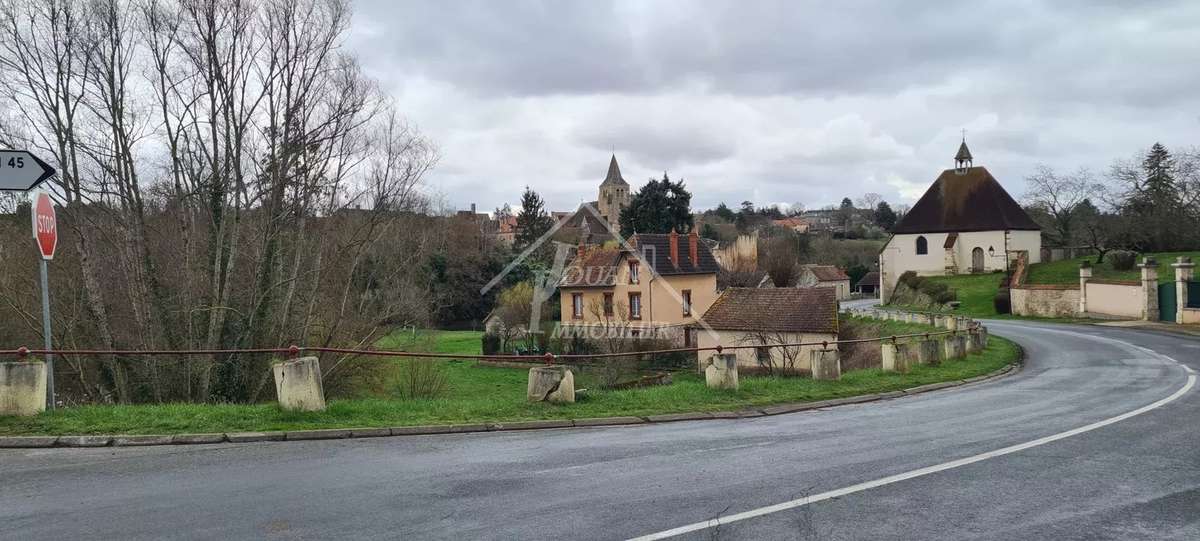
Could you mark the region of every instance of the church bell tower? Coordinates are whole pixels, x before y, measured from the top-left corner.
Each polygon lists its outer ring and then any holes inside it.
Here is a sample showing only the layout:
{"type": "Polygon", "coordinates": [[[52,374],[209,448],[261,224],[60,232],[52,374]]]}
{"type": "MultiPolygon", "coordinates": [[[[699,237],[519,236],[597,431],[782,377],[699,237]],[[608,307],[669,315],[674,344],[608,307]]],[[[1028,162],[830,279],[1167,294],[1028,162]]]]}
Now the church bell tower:
{"type": "Polygon", "coordinates": [[[614,154],[611,159],[606,177],[599,188],[597,207],[600,214],[614,228],[618,228],[621,211],[630,204],[631,195],[628,183],[622,178],[618,164],[614,154]]]}

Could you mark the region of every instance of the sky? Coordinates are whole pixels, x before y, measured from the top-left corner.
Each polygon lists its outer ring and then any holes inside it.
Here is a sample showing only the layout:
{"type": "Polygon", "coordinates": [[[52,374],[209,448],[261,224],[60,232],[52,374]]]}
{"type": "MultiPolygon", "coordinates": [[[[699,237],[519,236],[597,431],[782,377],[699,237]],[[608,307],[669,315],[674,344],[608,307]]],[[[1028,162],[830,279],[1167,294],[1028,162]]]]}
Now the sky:
{"type": "Polygon", "coordinates": [[[987,167],[1016,198],[1024,194],[1025,179],[1040,163],[1063,171],[1086,167],[1102,172],[1116,159],[1129,159],[1159,140],[1169,148],[1200,145],[1200,1],[1131,2],[1006,0],[973,2],[625,1],[415,1],[359,0],[346,46],[395,99],[399,109],[440,147],[441,161],[426,179],[429,188],[459,210],[475,202],[482,212],[517,202],[526,184],[542,195],[551,210],[571,210],[595,197],[614,151],[626,180],[636,189],[651,177],[684,178],[695,210],[750,200],[758,206],[797,203],[813,209],[875,191],[894,204],[912,204],[952,160],[964,130],[976,164],[987,167]]]}

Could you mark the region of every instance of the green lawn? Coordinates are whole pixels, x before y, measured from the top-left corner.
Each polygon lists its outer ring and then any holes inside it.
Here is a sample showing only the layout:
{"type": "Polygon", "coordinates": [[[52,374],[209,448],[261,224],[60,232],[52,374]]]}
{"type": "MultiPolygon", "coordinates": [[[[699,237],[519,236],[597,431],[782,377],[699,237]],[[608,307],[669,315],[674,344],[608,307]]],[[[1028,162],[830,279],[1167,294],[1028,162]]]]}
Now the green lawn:
{"type": "Polygon", "coordinates": [[[482,331],[455,331],[418,329],[414,332],[410,329],[402,329],[394,332],[376,342],[378,349],[474,355],[482,354],[482,331]]]}
{"type": "MultiPolygon", "coordinates": [[[[993,300],[1003,276],[1002,272],[982,274],[946,276],[930,276],[925,279],[944,283],[956,292],[960,306],[953,313],[980,318],[1008,317],[999,315],[994,311],[993,300]]],[[[922,308],[915,311],[931,311],[922,308]]],[[[948,309],[939,312],[951,313],[948,309]]],[[[907,308],[903,306],[895,306],[899,308],[907,308]]]]}
{"type": "MultiPolygon", "coordinates": [[[[596,417],[727,410],[789,402],[812,401],[897,390],[937,382],[969,378],[999,369],[1017,359],[1019,350],[1012,342],[993,337],[988,349],[963,360],[947,362],[937,367],[919,366],[908,374],[886,373],[879,370],[848,371],[840,381],[820,381],[804,378],[743,377],[739,391],[708,390],[702,378],[687,370],[675,374],[673,384],[640,389],[607,391],[589,390],[573,405],[529,404],[525,399],[527,370],[479,366],[473,361],[439,361],[450,385],[443,396],[433,399],[362,398],[331,401],[325,413],[286,413],[273,404],[244,405],[230,404],[203,405],[185,404],[121,406],[90,406],[65,408],[28,418],[0,417],[0,435],[59,434],[164,434],[194,432],[268,431],[346,427],[374,427],[544,419],[574,419],[596,417]]],[[[462,332],[423,333],[436,335],[435,350],[449,352],[479,351],[478,338],[462,332]]],[[[893,335],[921,328],[890,322],[893,335]]],[[[393,336],[388,344],[402,344],[404,339],[393,336]]]]}
{"type": "MultiPolygon", "coordinates": [[[[1093,278],[1140,281],[1140,271],[1137,267],[1128,271],[1117,271],[1112,268],[1108,259],[1103,264],[1095,265],[1096,256],[1071,259],[1047,263],[1039,263],[1030,266],[1026,283],[1035,284],[1078,284],[1079,278],[1079,267],[1083,260],[1088,259],[1094,264],[1093,271],[1093,278]]],[[[1200,261],[1200,252],[1165,252],[1148,254],[1159,262],[1158,279],[1160,283],[1175,281],[1174,270],[1171,266],[1179,255],[1192,257],[1194,261],[1200,261]]],[[[1138,263],[1143,260],[1139,256],[1138,263]]]]}

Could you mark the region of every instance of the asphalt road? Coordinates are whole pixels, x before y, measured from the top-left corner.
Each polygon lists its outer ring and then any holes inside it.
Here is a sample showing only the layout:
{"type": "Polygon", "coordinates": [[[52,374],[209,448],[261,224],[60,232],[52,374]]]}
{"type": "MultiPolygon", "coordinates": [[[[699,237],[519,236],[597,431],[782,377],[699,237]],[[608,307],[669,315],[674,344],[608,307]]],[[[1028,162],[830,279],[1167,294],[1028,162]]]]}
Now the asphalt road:
{"type": "Polygon", "coordinates": [[[663,531],[973,457],[978,461],[682,535],[682,539],[1200,539],[1200,391],[1192,389],[1161,405],[1189,383],[1188,370],[1174,361],[1196,367],[1200,342],[1175,336],[1096,327],[994,322],[992,333],[1013,338],[1027,350],[1026,366],[1019,374],[994,382],[885,401],[767,418],[688,422],[665,425],[326,441],[178,447],[27,450],[0,450],[0,539],[209,539],[220,538],[323,539],[339,537],[419,539],[624,539],[663,531]],[[1107,420],[1153,404],[1162,406],[1079,434],[997,456],[979,455],[1107,420]]]}

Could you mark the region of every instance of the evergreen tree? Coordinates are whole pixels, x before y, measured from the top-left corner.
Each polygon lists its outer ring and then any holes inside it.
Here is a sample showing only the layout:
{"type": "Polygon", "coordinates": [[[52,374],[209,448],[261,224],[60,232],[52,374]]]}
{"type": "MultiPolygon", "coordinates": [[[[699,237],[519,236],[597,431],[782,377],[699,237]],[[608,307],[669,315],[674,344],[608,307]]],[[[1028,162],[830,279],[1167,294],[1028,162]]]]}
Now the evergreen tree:
{"type": "Polygon", "coordinates": [[[897,221],[897,215],[886,201],[880,201],[874,211],[874,220],[877,226],[889,231],[892,229],[897,221]]]}
{"type": "Polygon", "coordinates": [[[851,199],[845,196],[841,202],[837,214],[840,225],[847,228],[851,225],[853,216],[855,209],[854,205],[851,199]]]}
{"type": "Polygon", "coordinates": [[[701,226],[700,236],[704,238],[715,240],[719,240],[719,233],[713,225],[709,223],[704,223],[702,227],[701,226]]]}
{"type": "Polygon", "coordinates": [[[1153,204],[1168,204],[1175,205],[1178,201],[1178,190],[1173,177],[1175,161],[1164,146],[1160,143],[1155,143],[1143,161],[1143,168],[1145,176],[1142,185],[1142,191],[1153,204]]]}
{"type": "Polygon", "coordinates": [[[544,207],[544,203],[541,197],[527,186],[521,197],[521,209],[517,215],[516,220],[518,229],[514,245],[515,249],[522,250],[540,238],[553,226],[553,221],[549,216],[544,207]]]}
{"type": "Polygon", "coordinates": [[[712,213],[732,224],[736,219],[736,213],[729,208],[724,202],[721,202],[712,213]]]}
{"type": "Polygon", "coordinates": [[[688,232],[694,223],[690,208],[691,193],[686,190],[682,179],[678,182],[672,182],[665,173],[661,180],[650,179],[631,199],[630,204],[621,214],[620,223],[621,234],[627,237],[635,233],[668,233],[673,229],[679,232],[688,232]]]}
{"type": "Polygon", "coordinates": [[[1172,250],[1185,248],[1183,231],[1188,229],[1190,220],[1182,204],[1178,185],[1175,180],[1175,160],[1161,143],[1155,143],[1143,159],[1139,170],[1130,167],[1117,175],[1126,179],[1131,188],[1122,210],[1132,226],[1130,232],[1130,243],[1133,248],[1145,251],[1172,250]]]}

